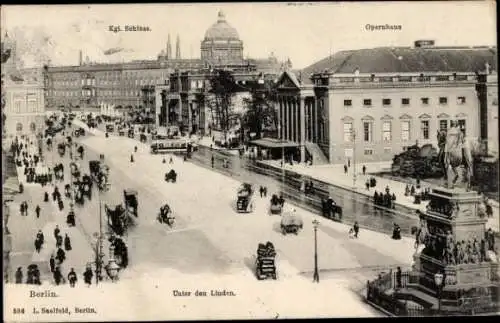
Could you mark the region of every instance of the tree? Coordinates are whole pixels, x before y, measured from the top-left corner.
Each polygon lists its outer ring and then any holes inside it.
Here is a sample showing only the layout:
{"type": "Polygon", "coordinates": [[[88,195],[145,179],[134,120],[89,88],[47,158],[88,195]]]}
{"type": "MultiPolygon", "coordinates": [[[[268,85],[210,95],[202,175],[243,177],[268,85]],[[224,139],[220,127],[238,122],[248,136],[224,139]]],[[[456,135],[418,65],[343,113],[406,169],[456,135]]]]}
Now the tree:
{"type": "Polygon", "coordinates": [[[257,84],[251,88],[251,96],[244,99],[245,109],[242,120],[242,125],[244,129],[247,129],[251,132],[256,133],[256,139],[260,139],[262,135],[262,132],[265,128],[270,129],[276,129],[278,120],[274,103],[276,100],[276,92],[270,83],[266,83],[262,84],[257,84]]]}
{"type": "Polygon", "coordinates": [[[211,94],[207,102],[209,108],[214,122],[214,126],[220,129],[224,134],[224,140],[226,140],[227,133],[230,127],[230,120],[233,113],[232,100],[238,89],[232,73],[228,71],[220,69],[218,70],[212,70],[210,77],[210,85],[209,94],[211,94]]]}

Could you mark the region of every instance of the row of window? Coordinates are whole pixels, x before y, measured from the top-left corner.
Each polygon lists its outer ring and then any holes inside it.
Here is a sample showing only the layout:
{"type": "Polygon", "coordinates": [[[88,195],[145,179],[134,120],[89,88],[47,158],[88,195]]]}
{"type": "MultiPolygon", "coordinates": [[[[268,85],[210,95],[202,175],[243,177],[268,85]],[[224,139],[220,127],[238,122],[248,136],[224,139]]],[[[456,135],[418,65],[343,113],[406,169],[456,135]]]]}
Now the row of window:
{"type": "MultiPolygon", "coordinates": [[[[387,120],[382,122],[382,130],[381,134],[383,142],[391,142],[393,138],[392,121],[387,120]]],[[[365,142],[373,142],[373,121],[363,121],[363,127],[362,140],[365,142]]],[[[402,141],[407,141],[411,140],[411,120],[403,120],[401,123],[401,133],[399,134],[402,141]]],[[[430,139],[430,120],[420,120],[420,134],[419,138],[426,140],[430,139]]],[[[354,140],[353,123],[351,122],[344,123],[343,132],[344,142],[350,142],[354,140]]],[[[466,119],[458,119],[458,126],[466,136],[466,119]]],[[[439,120],[439,130],[447,130],[450,121],[442,119],[444,120],[439,120]]]]}
{"type": "MultiPolygon", "coordinates": [[[[94,89],[88,89],[90,90],[72,91],[55,91],[55,89],[52,93],[53,96],[70,97],[78,97],[81,92],[81,96],[96,96],[96,90],[94,89]],[[87,93],[93,93],[92,95],[87,93]]],[[[141,91],[131,90],[127,91],[113,90],[103,90],[98,92],[100,96],[129,96],[134,97],[141,96],[141,91]]]]}
{"type": "MultiPolygon", "coordinates": [[[[466,97],[464,96],[458,96],[457,99],[457,103],[458,105],[462,105],[466,103],[466,97]]],[[[420,100],[422,105],[429,105],[430,101],[431,100],[427,97],[421,97],[420,100]]],[[[382,105],[385,106],[389,106],[392,104],[392,100],[387,98],[383,98],[385,99],[382,99],[382,105]]],[[[439,104],[444,105],[448,104],[448,97],[439,97],[439,104]]],[[[367,107],[372,106],[372,99],[363,99],[363,106],[367,107]]],[[[401,105],[406,106],[410,105],[410,98],[402,98],[401,101],[401,105]]],[[[349,107],[353,105],[352,99],[345,99],[344,101],[344,105],[345,107],[349,107]]]]}
{"type": "Polygon", "coordinates": [[[126,84],[145,85],[164,84],[166,79],[167,78],[161,77],[147,77],[149,78],[137,79],[130,79],[118,80],[120,79],[112,80],[106,80],[98,79],[99,81],[95,78],[90,78],[78,80],[54,80],[53,82],[54,86],[77,86],[80,84],[83,86],[96,86],[97,83],[101,85],[118,85],[124,83],[126,84]]]}
{"type": "Polygon", "coordinates": [[[29,113],[42,112],[42,106],[38,105],[36,100],[23,101],[17,100],[18,101],[14,101],[14,103],[12,107],[9,112],[16,113],[29,113]]]}
{"type": "MultiPolygon", "coordinates": [[[[457,81],[461,81],[474,80],[476,77],[472,75],[458,75],[454,72],[453,75],[431,76],[422,74],[419,76],[377,76],[373,74],[369,76],[342,77],[334,78],[334,82],[345,83],[371,83],[375,82],[382,83],[413,82],[429,82],[433,81],[440,82],[457,81]]],[[[324,78],[317,78],[313,81],[315,85],[328,85],[330,79],[324,78]]]]}

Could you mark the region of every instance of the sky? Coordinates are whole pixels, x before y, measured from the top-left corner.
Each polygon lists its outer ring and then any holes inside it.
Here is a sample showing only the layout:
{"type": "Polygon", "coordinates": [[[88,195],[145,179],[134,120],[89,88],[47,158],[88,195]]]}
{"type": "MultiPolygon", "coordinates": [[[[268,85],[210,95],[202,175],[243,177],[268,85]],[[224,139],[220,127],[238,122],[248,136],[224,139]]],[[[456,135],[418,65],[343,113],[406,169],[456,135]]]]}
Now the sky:
{"type": "Polygon", "coordinates": [[[227,22],[237,30],[244,47],[244,56],[251,58],[267,58],[272,51],[279,60],[291,59],[294,69],[303,68],[340,50],[380,47],[412,46],[414,41],[420,39],[433,39],[437,46],[496,46],[496,13],[494,1],[444,1],[440,2],[389,2],[277,3],[145,4],[93,5],[58,5],[2,6],[1,17],[2,31],[7,31],[10,37],[16,38],[25,67],[40,65],[43,60],[50,59],[52,65],[77,65],[79,49],[94,62],[114,62],[147,59],[155,59],[159,52],[166,47],[167,37],[171,35],[173,55],[175,52],[175,40],[179,34],[182,58],[199,58],[201,42],[207,29],[216,22],[219,9],[224,12],[227,22]],[[149,26],[150,32],[109,32],[109,25],[134,25],[149,26]],[[367,30],[366,25],[401,25],[401,30],[367,30]],[[105,50],[120,47],[120,52],[110,55],[104,55],[105,50]]]}

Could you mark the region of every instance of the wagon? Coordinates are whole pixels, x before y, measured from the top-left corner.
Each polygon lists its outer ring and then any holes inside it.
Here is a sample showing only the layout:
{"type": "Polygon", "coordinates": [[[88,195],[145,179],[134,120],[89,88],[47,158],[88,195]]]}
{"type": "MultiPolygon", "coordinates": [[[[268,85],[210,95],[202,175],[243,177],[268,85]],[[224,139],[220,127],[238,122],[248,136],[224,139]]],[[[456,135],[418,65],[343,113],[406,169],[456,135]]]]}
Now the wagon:
{"type": "Polygon", "coordinates": [[[294,212],[289,212],[285,214],[284,214],[281,220],[281,225],[280,223],[281,230],[283,235],[287,235],[285,234],[290,233],[298,234],[298,233],[303,227],[303,221],[301,217],[294,212]]]}
{"type": "Polygon", "coordinates": [[[273,195],[270,202],[270,213],[273,214],[281,214],[282,212],[282,205],[277,195],[273,194],[273,195]]]}
{"type": "Polygon", "coordinates": [[[236,209],[238,213],[248,213],[253,211],[253,189],[251,184],[247,183],[243,183],[238,190],[237,195],[236,209]]]}
{"type": "Polygon", "coordinates": [[[125,206],[127,211],[131,213],[136,217],[138,217],[138,200],[137,195],[138,197],[138,192],[135,190],[129,189],[125,189],[124,192],[125,206]]]}
{"type": "Polygon", "coordinates": [[[258,280],[261,280],[267,278],[277,279],[277,274],[275,260],[276,256],[276,252],[274,246],[270,241],[265,244],[259,243],[257,251],[257,257],[255,267],[255,273],[258,280]]]}

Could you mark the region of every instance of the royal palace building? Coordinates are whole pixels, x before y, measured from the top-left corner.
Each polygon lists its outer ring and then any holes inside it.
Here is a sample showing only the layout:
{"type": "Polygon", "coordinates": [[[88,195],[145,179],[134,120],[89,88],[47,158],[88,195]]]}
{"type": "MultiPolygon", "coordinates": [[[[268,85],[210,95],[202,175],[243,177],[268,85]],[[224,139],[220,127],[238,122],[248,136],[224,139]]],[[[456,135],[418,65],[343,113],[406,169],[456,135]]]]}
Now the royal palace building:
{"type": "Polygon", "coordinates": [[[497,63],[497,49],[489,47],[435,47],[433,41],[416,41],[414,47],[382,48],[342,51],[309,66],[296,75],[289,72],[283,73],[278,82],[278,108],[280,138],[293,143],[299,148],[301,161],[310,156],[318,163],[346,163],[351,159],[361,162],[388,161],[407,147],[417,143],[421,146],[428,143],[436,145],[438,130],[449,128],[451,120],[456,120],[464,133],[472,141],[479,139],[490,152],[498,152],[497,134],[498,130],[497,63]]]}
{"type": "Polygon", "coordinates": [[[200,47],[200,59],[181,59],[180,40],[177,36],[175,55],[173,57],[170,36],[168,38],[166,48],[161,51],[156,60],[146,60],[112,64],[94,64],[83,60],[80,52],[80,64],[76,66],[45,66],[46,105],[50,109],[69,108],[98,110],[101,104],[110,104],[126,108],[137,107],[144,107],[156,112],[158,125],[166,125],[164,121],[160,122],[160,115],[167,114],[160,109],[176,109],[178,117],[176,121],[182,121],[181,117],[185,115],[184,124],[189,122],[187,106],[194,106],[197,110],[192,112],[198,116],[197,124],[207,124],[203,120],[199,122],[199,117],[204,115],[202,102],[193,100],[193,92],[199,92],[201,88],[206,88],[206,78],[210,70],[217,68],[229,69],[241,74],[243,78],[253,78],[260,73],[277,75],[283,66],[273,55],[264,59],[245,59],[243,53],[244,48],[236,30],[228,24],[223,13],[219,12],[218,19],[206,32],[200,47]],[[183,80],[183,87],[177,86],[181,75],[189,75],[189,80],[183,80]]]}

